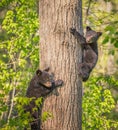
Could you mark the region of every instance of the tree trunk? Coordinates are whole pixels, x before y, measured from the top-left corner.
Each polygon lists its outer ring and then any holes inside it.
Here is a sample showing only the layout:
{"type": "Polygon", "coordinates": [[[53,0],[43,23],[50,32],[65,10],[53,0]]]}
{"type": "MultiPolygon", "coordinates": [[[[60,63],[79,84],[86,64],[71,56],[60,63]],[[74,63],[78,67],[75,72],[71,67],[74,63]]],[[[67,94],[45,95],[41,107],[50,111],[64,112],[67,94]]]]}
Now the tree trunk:
{"type": "Polygon", "coordinates": [[[53,115],[54,116],[43,123],[43,130],[81,130],[82,116],[82,81],[78,74],[78,65],[81,61],[82,57],[81,50],[81,48],[79,44],[75,38],[73,37],[69,31],[69,27],[70,29],[72,27],[77,29],[81,34],[82,32],[82,1],[80,0],[40,0],[39,3],[40,28],[40,68],[43,69],[47,67],[50,67],[51,71],[55,74],[55,78],[58,79],[62,79],[64,82],[64,86],[56,90],[59,92],[59,96],[56,96],[53,94],[49,97],[46,98],[43,108],[43,111],[47,111],[52,113],[53,115]]]}

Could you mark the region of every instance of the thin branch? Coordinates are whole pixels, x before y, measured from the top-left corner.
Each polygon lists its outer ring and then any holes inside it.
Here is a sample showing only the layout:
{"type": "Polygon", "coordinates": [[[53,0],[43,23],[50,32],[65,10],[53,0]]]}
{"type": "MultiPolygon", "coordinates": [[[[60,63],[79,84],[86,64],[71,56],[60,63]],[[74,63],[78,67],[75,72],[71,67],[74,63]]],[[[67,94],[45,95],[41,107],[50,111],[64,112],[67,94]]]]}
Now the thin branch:
{"type": "Polygon", "coordinates": [[[84,23],[86,24],[89,13],[92,0],[89,0],[88,7],[86,11],[86,15],[84,23]]]}
{"type": "Polygon", "coordinates": [[[11,103],[8,115],[8,123],[11,116],[14,104],[14,100],[13,102],[15,94],[15,90],[16,90],[14,86],[12,93],[11,102],[11,103]]]}
{"type": "MultiPolygon", "coordinates": [[[[13,83],[13,87],[14,86],[12,91],[11,92],[11,97],[9,93],[9,95],[11,103],[10,106],[9,110],[8,115],[7,121],[9,122],[10,117],[11,117],[14,105],[14,100],[16,89],[17,84],[17,80],[16,77],[13,83]]],[[[15,70],[16,73],[16,64],[14,63],[13,65],[13,69],[15,70]]],[[[15,61],[13,60],[15,59],[11,59],[13,62],[15,61]]]]}

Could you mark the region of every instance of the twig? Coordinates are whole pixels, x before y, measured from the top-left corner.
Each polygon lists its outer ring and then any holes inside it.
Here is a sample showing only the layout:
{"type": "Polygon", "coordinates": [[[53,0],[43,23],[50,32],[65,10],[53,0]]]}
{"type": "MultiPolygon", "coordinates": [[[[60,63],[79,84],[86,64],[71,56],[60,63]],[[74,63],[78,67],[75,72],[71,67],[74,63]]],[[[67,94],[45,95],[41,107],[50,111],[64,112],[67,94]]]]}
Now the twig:
{"type": "Polygon", "coordinates": [[[89,0],[88,7],[86,11],[86,15],[84,23],[86,24],[89,13],[90,8],[92,0],[89,0]]]}

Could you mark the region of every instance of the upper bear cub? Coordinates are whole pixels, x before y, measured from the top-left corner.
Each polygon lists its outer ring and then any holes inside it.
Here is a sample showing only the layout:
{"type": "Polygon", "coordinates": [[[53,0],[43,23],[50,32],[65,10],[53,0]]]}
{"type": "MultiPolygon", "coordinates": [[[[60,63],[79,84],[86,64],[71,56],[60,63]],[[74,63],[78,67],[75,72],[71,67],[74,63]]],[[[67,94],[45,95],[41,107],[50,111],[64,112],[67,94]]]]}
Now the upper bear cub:
{"type": "Polygon", "coordinates": [[[32,130],[41,130],[40,125],[41,121],[40,116],[41,118],[41,113],[42,105],[38,107],[36,105],[35,103],[36,99],[40,97],[44,97],[48,95],[50,93],[56,88],[59,86],[60,86],[64,83],[63,82],[62,80],[56,80],[55,82],[52,75],[48,73],[49,69],[48,67],[47,69],[46,69],[43,71],[39,70],[39,69],[37,70],[35,75],[34,76],[31,80],[27,90],[26,95],[29,98],[35,97],[34,98],[30,103],[29,105],[25,106],[25,110],[26,112],[30,112],[31,116],[34,119],[31,123],[30,121],[31,129],[32,130]],[[36,106],[38,110],[38,111],[33,108],[36,108],[36,106]]]}
{"type": "Polygon", "coordinates": [[[86,29],[86,33],[85,37],[80,34],[80,33],[75,30],[77,29],[71,28],[70,29],[71,34],[73,34],[77,39],[81,45],[82,47],[82,63],[79,64],[79,73],[81,76],[83,81],[87,81],[89,77],[90,73],[95,66],[97,62],[98,58],[98,49],[97,42],[98,38],[103,34],[101,32],[97,32],[93,30],[89,27],[87,25],[86,29]]]}

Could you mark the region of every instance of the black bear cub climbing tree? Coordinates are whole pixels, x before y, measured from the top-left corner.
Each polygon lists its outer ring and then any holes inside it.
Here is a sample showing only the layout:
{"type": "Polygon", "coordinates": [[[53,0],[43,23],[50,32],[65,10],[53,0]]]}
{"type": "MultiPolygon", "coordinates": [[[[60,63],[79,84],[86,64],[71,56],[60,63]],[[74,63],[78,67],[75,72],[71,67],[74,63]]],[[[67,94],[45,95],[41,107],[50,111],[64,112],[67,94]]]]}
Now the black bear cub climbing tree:
{"type": "Polygon", "coordinates": [[[30,122],[31,128],[31,130],[41,130],[41,118],[42,108],[43,102],[46,96],[51,93],[54,89],[63,84],[63,81],[61,80],[56,80],[56,81],[52,78],[54,78],[53,75],[52,75],[48,73],[49,69],[50,68],[48,68],[43,71],[42,71],[38,69],[36,72],[36,73],[31,80],[27,90],[26,95],[29,98],[33,98],[33,100],[31,100],[30,104],[26,106],[25,107],[25,111],[30,113],[31,115],[32,121],[30,122]],[[42,97],[42,101],[40,106],[38,105],[36,105],[36,100],[42,97]]]}
{"type": "Polygon", "coordinates": [[[98,38],[103,34],[101,32],[97,32],[93,30],[89,27],[87,25],[86,30],[86,35],[85,37],[80,34],[80,33],[75,30],[77,29],[70,28],[70,31],[75,37],[81,45],[82,47],[82,63],[79,64],[78,69],[79,75],[82,77],[83,81],[87,81],[89,77],[91,71],[92,71],[96,64],[98,59],[98,47],[97,42],[98,38]]]}

